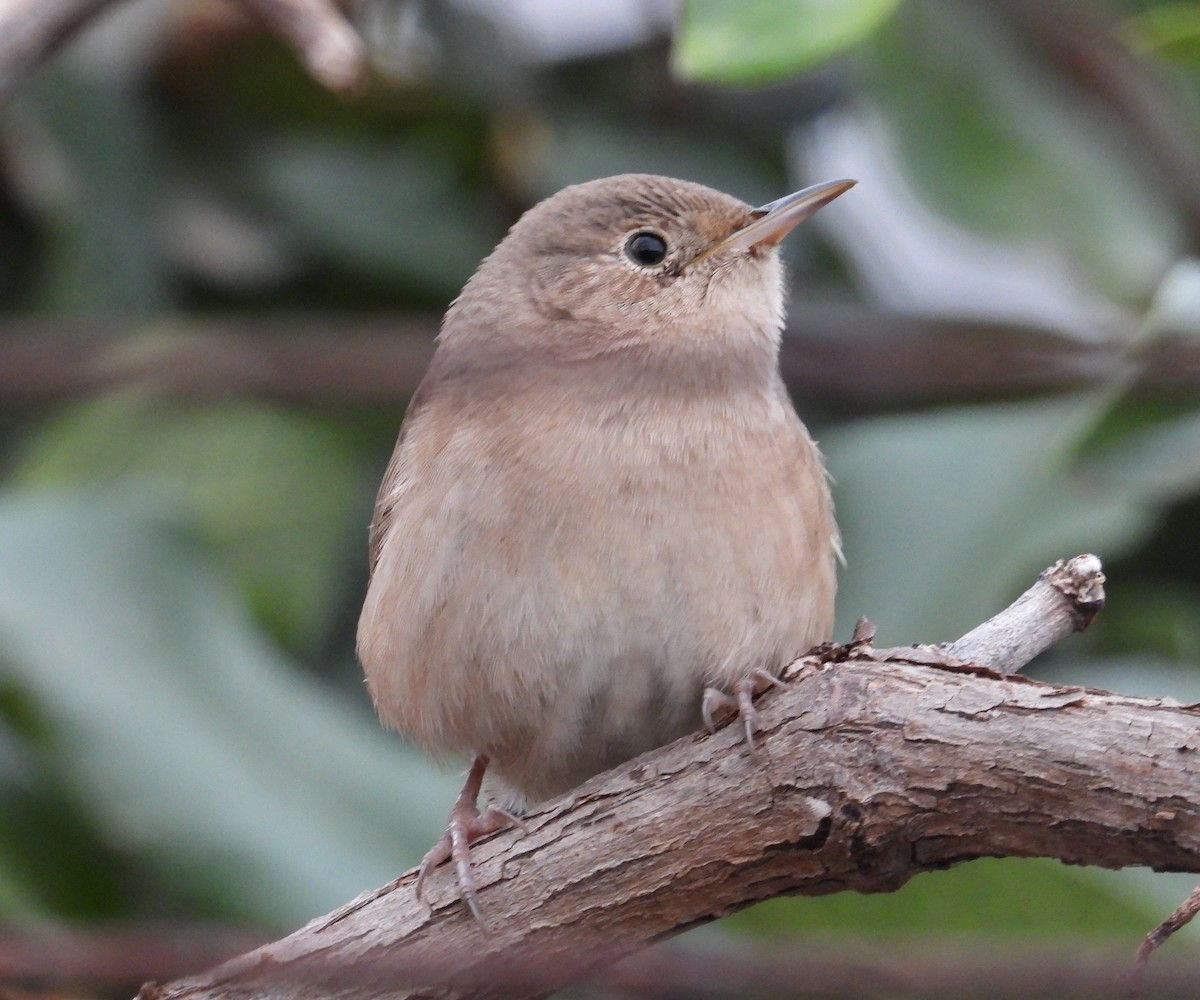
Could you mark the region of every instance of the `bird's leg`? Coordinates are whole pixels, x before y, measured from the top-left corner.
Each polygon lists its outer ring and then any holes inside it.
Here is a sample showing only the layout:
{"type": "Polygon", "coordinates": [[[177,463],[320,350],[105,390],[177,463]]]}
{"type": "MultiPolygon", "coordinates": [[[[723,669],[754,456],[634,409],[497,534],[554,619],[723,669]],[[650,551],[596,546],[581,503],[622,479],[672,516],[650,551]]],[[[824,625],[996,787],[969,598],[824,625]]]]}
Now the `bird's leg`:
{"type": "Polygon", "coordinates": [[[754,697],[773,686],[786,686],[783,681],[764,669],[757,669],[748,677],[736,682],[730,693],[711,687],[705,689],[701,703],[702,716],[706,726],[711,732],[716,730],[716,719],[719,714],[732,713],[739,715],[743,722],[747,746],[754,749],[754,735],[758,728],[759,714],[753,703],[754,697]]]}
{"type": "Polygon", "coordinates": [[[486,926],[477,901],[476,886],[470,860],[470,845],[475,841],[510,824],[523,826],[519,818],[492,805],[480,813],[477,802],[489,758],[483,755],[475,756],[463,787],[450,813],[446,831],[441,838],[425,855],[419,867],[415,889],[418,899],[423,898],[423,887],[426,876],[435,867],[448,859],[453,860],[460,896],[478,922],[486,926]]]}

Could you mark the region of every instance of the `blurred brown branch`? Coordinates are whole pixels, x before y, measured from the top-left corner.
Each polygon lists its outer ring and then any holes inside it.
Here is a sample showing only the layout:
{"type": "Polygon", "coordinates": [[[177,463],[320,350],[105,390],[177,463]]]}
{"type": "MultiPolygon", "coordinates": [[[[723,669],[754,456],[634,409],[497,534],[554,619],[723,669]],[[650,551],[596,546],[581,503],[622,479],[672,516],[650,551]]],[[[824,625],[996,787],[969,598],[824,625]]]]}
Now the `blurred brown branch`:
{"type": "Polygon", "coordinates": [[[335,91],[348,92],[361,88],[365,82],[366,70],[363,41],[333,0],[240,0],[243,4],[290,43],[310,74],[323,85],[335,91]]]}
{"type": "MultiPolygon", "coordinates": [[[[362,40],[333,0],[238,0],[256,19],[262,21],[287,40],[312,76],[332,90],[351,91],[362,85],[366,73],[362,40]]],[[[27,78],[62,45],[88,23],[114,6],[119,0],[12,0],[0,10],[0,104],[10,98],[27,78]]]]}
{"type": "MultiPolygon", "coordinates": [[[[1002,944],[976,937],[957,935],[952,940],[924,937],[893,942],[791,941],[782,946],[727,945],[716,948],[661,946],[630,957],[589,977],[574,989],[578,995],[678,998],[796,997],[807,1000],[908,995],[930,998],[981,998],[1023,1000],[1033,997],[1087,996],[1093,1000],[1125,998],[1128,961],[1118,952],[1083,940],[1050,948],[1002,944]]],[[[227,958],[257,942],[247,932],[204,925],[165,928],[151,925],[52,934],[0,931],[0,983],[30,987],[115,992],[133,989],[148,977],[166,979],[191,974],[204,965],[227,958]]],[[[1195,996],[1195,969],[1190,959],[1167,955],[1156,960],[1140,994],[1146,998],[1190,998],[1195,996]]],[[[373,964],[367,961],[348,971],[348,982],[358,981],[373,964]]]]}
{"type": "Polygon", "coordinates": [[[428,314],[370,320],[335,318],[232,319],[201,321],[164,319],[132,326],[119,320],[35,321],[16,319],[0,324],[0,402],[37,402],[132,386],[152,387],[188,398],[241,395],[316,401],[358,401],[403,400],[415,389],[431,357],[438,319],[428,314]]]}
{"type": "Polygon", "coordinates": [[[0,102],[5,101],[32,72],[83,25],[113,4],[117,0],[13,0],[0,14],[0,102]]]}
{"type": "MultiPolygon", "coordinates": [[[[926,1000],[1030,1000],[1034,998],[1087,997],[1091,1000],[1125,1000],[1128,996],[1128,958],[1110,948],[1102,953],[1093,942],[1053,949],[997,945],[995,941],[956,937],[950,940],[921,940],[882,946],[847,948],[844,944],[803,942],[773,947],[741,948],[732,953],[700,953],[691,949],[661,947],[630,957],[587,981],[610,995],[655,998],[696,998],[789,997],[810,1000],[849,1000],[888,997],[920,997],[926,1000]]],[[[1193,960],[1177,958],[1154,966],[1139,995],[1144,998],[1195,998],[1196,974],[1193,960]]]]}
{"type": "MultiPolygon", "coordinates": [[[[957,661],[941,646],[873,650],[867,623],[848,646],[831,646],[794,663],[787,688],[764,697],[762,742],[749,752],[736,726],[689,737],[616,768],[529,814],[527,832],[510,831],[481,842],[472,851],[489,928],[465,914],[452,878],[442,869],[430,878],[428,906],[414,897],[412,871],[286,937],[195,978],[144,990],[143,998],[315,998],[541,996],[682,930],[778,894],[894,891],[917,873],[984,856],[1040,856],[1112,868],[1145,864],[1160,870],[1200,871],[1200,805],[1191,793],[1200,780],[1196,737],[1200,707],[1039,683],[957,661]]],[[[1063,599],[1080,602],[1080,616],[1057,616],[1043,643],[1081,626],[1094,611],[1102,580],[1098,560],[1071,560],[1080,577],[1075,587],[1033,587],[998,619],[1026,618],[1030,601],[1052,615],[1063,599]]]]}
{"type": "MultiPolygon", "coordinates": [[[[429,360],[438,320],[432,315],[408,314],[370,318],[306,317],[161,320],[135,325],[113,320],[42,321],[16,317],[0,322],[0,406],[36,403],[129,386],[147,386],[194,399],[235,394],[310,401],[401,402],[415,390],[429,360]]],[[[1200,385],[1200,342],[1162,338],[1132,353],[1110,342],[1080,343],[1047,329],[880,313],[857,307],[819,308],[794,305],[781,357],[785,380],[804,400],[863,412],[963,399],[1002,398],[1136,382],[1150,392],[1195,392],[1200,385]]]]}
{"type": "Polygon", "coordinates": [[[24,931],[0,929],[0,996],[4,985],[71,987],[105,991],[133,990],[148,978],[173,978],[195,972],[269,940],[265,933],[207,924],[177,925],[149,924],[47,929],[24,931]]]}

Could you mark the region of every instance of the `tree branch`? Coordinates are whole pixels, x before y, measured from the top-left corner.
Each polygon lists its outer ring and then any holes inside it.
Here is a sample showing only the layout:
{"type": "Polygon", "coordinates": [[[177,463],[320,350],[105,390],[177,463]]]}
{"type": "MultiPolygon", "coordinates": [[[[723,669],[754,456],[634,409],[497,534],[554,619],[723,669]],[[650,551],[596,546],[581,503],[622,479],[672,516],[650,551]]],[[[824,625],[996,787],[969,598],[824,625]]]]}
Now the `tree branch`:
{"type": "Polygon", "coordinates": [[[1151,955],[1174,934],[1193,920],[1200,911],[1200,886],[1198,886],[1178,908],[1145,937],[1136,954],[1133,975],[1134,983],[1140,984],[1151,955]]]}
{"type": "Polygon", "coordinates": [[[1039,683],[958,662],[937,647],[873,651],[865,628],[850,645],[823,647],[792,665],[787,689],[769,692],[762,700],[762,740],[749,752],[735,727],[689,737],[616,768],[528,815],[528,833],[505,832],[475,846],[473,856],[489,930],[464,913],[451,875],[442,868],[429,878],[427,907],[414,897],[412,872],[283,938],[199,977],[143,991],[144,998],[316,998],[540,996],[671,934],[779,894],[893,891],[917,873],[984,856],[1048,857],[1111,868],[1142,864],[1161,870],[1200,872],[1200,734],[1200,707],[1039,683]]]}
{"type": "Polygon", "coordinates": [[[986,665],[1003,673],[1017,673],[1042,651],[1074,632],[1085,630],[1103,607],[1105,598],[1103,588],[1104,580],[1099,559],[1087,553],[1053,565],[1041,574],[1035,584],[1003,612],[977,627],[947,647],[948,654],[964,662],[986,665]]]}
{"type": "Polygon", "coordinates": [[[137,925],[125,923],[74,926],[43,921],[32,929],[18,929],[10,924],[0,925],[0,996],[7,997],[5,987],[15,985],[42,988],[47,993],[114,994],[137,986],[149,977],[176,978],[226,960],[270,940],[267,933],[209,923],[169,924],[163,921],[137,925]]]}
{"type": "Polygon", "coordinates": [[[0,14],[0,104],[7,100],[28,75],[83,25],[116,2],[116,0],[14,0],[0,14]]]}
{"type": "MultiPolygon", "coordinates": [[[[308,401],[398,402],[412,394],[428,364],[439,319],[433,314],[408,313],[362,318],[287,315],[265,320],[242,317],[179,321],[164,316],[138,326],[116,318],[76,320],[7,319],[0,342],[0,405],[34,403],[131,386],[151,386],[189,399],[238,394],[308,401]]],[[[1193,394],[1200,385],[1200,347],[1194,341],[1163,339],[1147,343],[1135,354],[1120,344],[1082,344],[1047,329],[881,313],[860,307],[820,308],[800,304],[792,309],[780,363],[788,385],[812,404],[853,408],[856,413],[959,399],[1008,398],[1133,382],[1157,398],[1172,392],[1193,394]]]]}
{"type": "MultiPolygon", "coordinates": [[[[332,0],[237,0],[256,18],[274,29],[290,44],[312,76],[326,86],[336,91],[353,91],[362,85],[365,77],[365,59],[361,38],[332,0]]],[[[29,75],[58,48],[86,24],[116,4],[119,0],[13,0],[0,11],[0,104],[10,98],[29,75]]]]}
{"type": "Polygon", "coordinates": [[[363,40],[336,5],[328,0],[241,0],[242,4],[251,10],[289,42],[312,77],[333,91],[352,92],[364,86],[366,73],[363,40]]]}

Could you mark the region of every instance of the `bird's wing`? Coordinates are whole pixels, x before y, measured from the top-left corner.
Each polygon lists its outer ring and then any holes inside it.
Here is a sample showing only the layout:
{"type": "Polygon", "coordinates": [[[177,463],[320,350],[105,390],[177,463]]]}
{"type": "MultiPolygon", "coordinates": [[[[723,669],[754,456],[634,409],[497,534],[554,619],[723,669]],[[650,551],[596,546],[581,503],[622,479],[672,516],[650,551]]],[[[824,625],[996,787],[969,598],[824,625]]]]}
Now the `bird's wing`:
{"type": "Polygon", "coordinates": [[[400,428],[396,444],[383,477],[376,499],[369,531],[369,578],[373,576],[392,517],[393,510],[398,496],[398,488],[405,475],[407,452],[405,446],[406,436],[428,399],[430,379],[428,375],[418,386],[411,399],[400,428]]]}

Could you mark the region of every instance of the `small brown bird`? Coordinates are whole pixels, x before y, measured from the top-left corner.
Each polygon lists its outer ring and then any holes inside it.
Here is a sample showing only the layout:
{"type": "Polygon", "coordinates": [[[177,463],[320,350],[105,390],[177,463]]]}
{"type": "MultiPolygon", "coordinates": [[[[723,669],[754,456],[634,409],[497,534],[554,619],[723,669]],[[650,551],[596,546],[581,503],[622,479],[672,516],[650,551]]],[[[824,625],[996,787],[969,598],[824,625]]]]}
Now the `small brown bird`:
{"type": "Polygon", "coordinates": [[[854,184],[844,180],[816,185],[758,209],[698,184],[651,175],[624,175],[568,187],[527,212],[470,279],[445,316],[432,365],[411,403],[380,490],[371,530],[371,579],[358,630],[358,649],[379,716],[427,749],[475,760],[444,837],[424,858],[418,887],[431,867],[453,857],[462,897],[478,916],[468,844],[514,819],[510,813],[570,789],[596,773],[680,737],[725,708],[739,709],[752,739],[756,685],[831,633],[838,539],[822,459],[786,395],[777,364],[785,298],[777,244],[791,229],[854,184]],[[492,807],[481,815],[475,803],[486,773],[492,807]]]}

